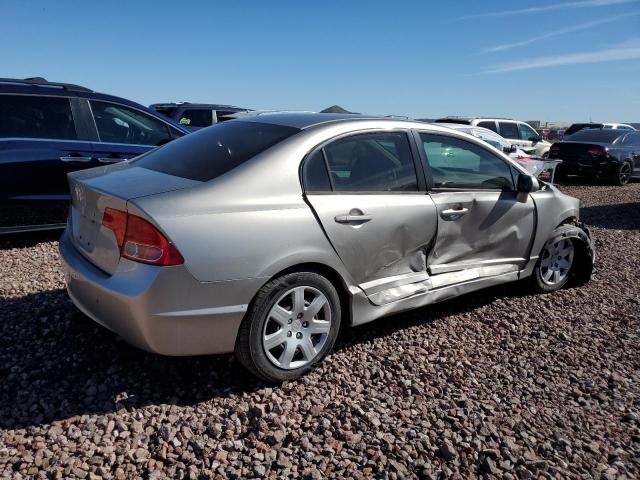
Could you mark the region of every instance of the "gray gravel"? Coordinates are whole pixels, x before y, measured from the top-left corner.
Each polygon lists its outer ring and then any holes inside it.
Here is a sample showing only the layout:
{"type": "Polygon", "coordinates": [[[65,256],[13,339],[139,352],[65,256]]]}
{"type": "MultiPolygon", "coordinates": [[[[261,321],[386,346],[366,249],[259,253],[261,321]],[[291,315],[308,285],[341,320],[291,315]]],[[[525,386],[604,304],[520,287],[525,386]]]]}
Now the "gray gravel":
{"type": "Polygon", "coordinates": [[[598,250],[597,272],[591,284],[549,295],[530,295],[519,285],[498,287],[344,332],[335,351],[320,368],[299,381],[269,388],[246,374],[232,357],[164,358],[136,350],[77,313],[64,292],[54,234],[0,239],[0,478],[152,478],[269,477],[434,478],[484,475],[505,478],[632,478],[640,476],[640,182],[623,188],[569,185],[561,188],[583,200],[583,218],[592,228],[598,250]]]}

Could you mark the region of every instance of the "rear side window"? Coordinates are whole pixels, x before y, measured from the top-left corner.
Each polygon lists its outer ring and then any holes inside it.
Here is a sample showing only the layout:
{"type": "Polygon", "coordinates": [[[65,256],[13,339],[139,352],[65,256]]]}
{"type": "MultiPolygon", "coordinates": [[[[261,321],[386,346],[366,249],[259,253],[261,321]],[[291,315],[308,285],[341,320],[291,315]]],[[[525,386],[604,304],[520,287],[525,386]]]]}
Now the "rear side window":
{"type": "Polygon", "coordinates": [[[154,107],[155,111],[164,115],[169,118],[173,118],[174,112],[175,114],[176,108],[174,107],[154,107]]]}
{"type": "Polygon", "coordinates": [[[100,142],[156,146],[161,145],[175,138],[175,134],[166,123],[148,114],[117,104],[99,101],[90,101],[91,106],[99,136],[100,142]]]}
{"type": "Polygon", "coordinates": [[[150,151],[132,162],[136,166],[184,178],[200,181],[209,181],[233,169],[276,144],[300,131],[298,128],[254,122],[231,121],[216,125],[210,128],[200,130],[165,145],[161,148],[150,151]]]}
{"type": "Polygon", "coordinates": [[[230,120],[234,118],[234,114],[238,112],[234,110],[216,110],[215,115],[217,122],[221,122],[230,120]]]}
{"type": "Polygon", "coordinates": [[[332,190],[330,181],[322,149],[317,149],[305,162],[303,172],[303,183],[306,191],[311,192],[327,192],[332,190]]]}
{"type": "Polygon", "coordinates": [[[369,192],[389,192],[416,191],[418,187],[416,172],[407,136],[404,132],[360,134],[338,140],[323,148],[334,191],[369,192]]]}
{"type": "Polygon", "coordinates": [[[69,99],[64,97],[19,95],[0,95],[0,137],[35,138],[69,140],[74,140],[78,139],[69,99]]]}
{"type": "Polygon", "coordinates": [[[204,127],[211,126],[213,122],[213,115],[211,109],[190,109],[185,111],[180,115],[179,124],[190,127],[204,127]]]}
{"type": "Polygon", "coordinates": [[[518,124],[519,131],[521,140],[530,141],[536,139],[537,141],[538,136],[537,132],[532,129],[532,128],[525,124],[518,124]]]}
{"type": "Polygon", "coordinates": [[[494,121],[481,121],[483,122],[479,122],[477,126],[486,128],[491,130],[497,133],[497,129],[496,124],[494,121]]]}
{"type": "Polygon", "coordinates": [[[507,139],[519,139],[519,133],[518,124],[511,122],[499,122],[499,132],[501,136],[507,139]]]}

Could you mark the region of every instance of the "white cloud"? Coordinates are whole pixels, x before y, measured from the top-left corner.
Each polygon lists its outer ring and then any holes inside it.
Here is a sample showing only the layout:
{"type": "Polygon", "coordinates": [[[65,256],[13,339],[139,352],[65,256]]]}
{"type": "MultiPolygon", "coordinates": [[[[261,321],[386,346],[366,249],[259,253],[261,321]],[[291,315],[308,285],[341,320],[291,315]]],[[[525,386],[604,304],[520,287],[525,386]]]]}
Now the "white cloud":
{"type": "Polygon", "coordinates": [[[460,20],[475,19],[479,18],[498,17],[513,16],[517,15],[541,13],[558,10],[567,9],[574,9],[609,6],[614,5],[636,2],[638,0],[582,0],[563,3],[558,3],[550,5],[526,8],[515,10],[507,10],[477,14],[463,16],[458,19],[460,20]]]}
{"type": "Polygon", "coordinates": [[[498,45],[484,50],[482,53],[494,53],[514,48],[531,44],[540,41],[560,36],[579,31],[590,29],[602,25],[631,17],[640,15],[640,11],[627,14],[619,15],[580,24],[550,32],[545,33],[516,42],[498,45]]]}
{"type": "Polygon", "coordinates": [[[522,61],[498,64],[485,71],[484,73],[501,73],[526,70],[578,64],[585,64],[615,61],[640,59],[640,39],[633,39],[613,47],[600,50],[561,55],[553,56],[540,57],[522,61]]]}

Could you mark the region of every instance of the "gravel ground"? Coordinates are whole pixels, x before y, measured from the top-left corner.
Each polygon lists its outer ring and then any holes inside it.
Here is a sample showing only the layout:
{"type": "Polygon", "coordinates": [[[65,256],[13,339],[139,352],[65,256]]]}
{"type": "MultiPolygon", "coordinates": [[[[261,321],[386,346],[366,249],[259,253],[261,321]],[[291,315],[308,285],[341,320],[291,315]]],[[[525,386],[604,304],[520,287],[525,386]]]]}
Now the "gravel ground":
{"type": "Polygon", "coordinates": [[[529,295],[519,284],[498,287],[344,332],[334,352],[320,368],[300,380],[277,387],[268,387],[246,374],[232,357],[163,358],[134,349],[77,313],[64,292],[54,234],[0,240],[0,478],[141,478],[279,477],[424,478],[490,476],[505,478],[632,478],[640,476],[640,182],[623,188],[569,185],[561,188],[583,200],[582,217],[591,226],[598,250],[597,272],[589,285],[548,295],[529,295]]]}

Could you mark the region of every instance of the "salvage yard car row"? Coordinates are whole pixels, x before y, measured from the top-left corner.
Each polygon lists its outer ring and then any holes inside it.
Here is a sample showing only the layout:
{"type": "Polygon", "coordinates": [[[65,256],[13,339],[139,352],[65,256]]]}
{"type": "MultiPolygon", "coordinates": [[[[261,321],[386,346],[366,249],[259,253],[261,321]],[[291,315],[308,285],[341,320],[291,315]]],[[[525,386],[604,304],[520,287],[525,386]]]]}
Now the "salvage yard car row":
{"type": "MultiPolygon", "coordinates": [[[[0,79],[0,233],[62,228],[65,224],[70,196],[66,176],[69,172],[128,160],[198,129],[237,118],[261,115],[257,111],[230,105],[186,103],[155,103],[149,108],[122,98],[98,93],[79,85],[51,82],[37,77],[25,79],[0,79]]],[[[487,118],[445,117],[435,122],[476,136],[514,157],[533,174],[538,175],[549,167],[554,168],[558,162],[544,162],[542,158],[548,155],[550,144],[544,140],[526,123],[507,119],[487,118]]],[[[635,157],[639,149],[634,146],[636,153],[627,158],[617,160],[623,166],[617,177],[624,183],[633,176],[640,175],[635,157]]],[[[594,160],[588,155],[582,155],[577,169],[568,164],[565,174],[585,174],[594,160]]],[[[634,128],[616,124],[583,124],[592,128],[634,128]]],[[[615,145],[629,142],[631,137],[615,145]]]]}
{"type": "MultiPolygon", "coordinates": [[[[185,106],[175,111],[180,123],[139,105],[77,86],[32,79],[4,81],[0,94],[4,164],[9,165],[2,189],[8,210],[51,229],[63,220],[44,222],[29,205],[58,205],[61,217],[70,194],[72,204],[60,244],[70,298],[83,313],[138,347],[164,355],[195,355],[233,352],[253,374],[271,383],[296,378],[313,369],[331,351],[342,325],[356,326],[390,314],[427,305],[493,285],[526,279],[535,291],[546,292],[589,281],[596,256],[589,231],[579,220],[579,200],[565,195],[511,158],[515,137],[530,135],[520,146],[531,154],[544,154],[548,145],[526,123],[500,119],[454,119],[469,131],[447,119],[433,124],[392,118],[337,114],[231,112],[238,118],[207,129],[185,128],[185,106]],[[482,126],[506,134],[495,146],[483,139],[482,126]],[[20,152],[29,161],[11,159],[20,152]],[[44,172],[39,183],[28,181],[44,172]]],[[[616,148],[635,138],[636,132],[609,129],[619,135],[607,145],[587,145],[588,157],[604,163],[621,151],[619,164],[631,167],[611,170],[621,186],[636,174],[634,149],[616,148]]],[[[574,141],[579,132],[551,149],[552,162],[574,141]]],[[[585,158],[580,154],[575,162],[568,162],[564,174],[585,173],[571,169],[585,158]]]]}

